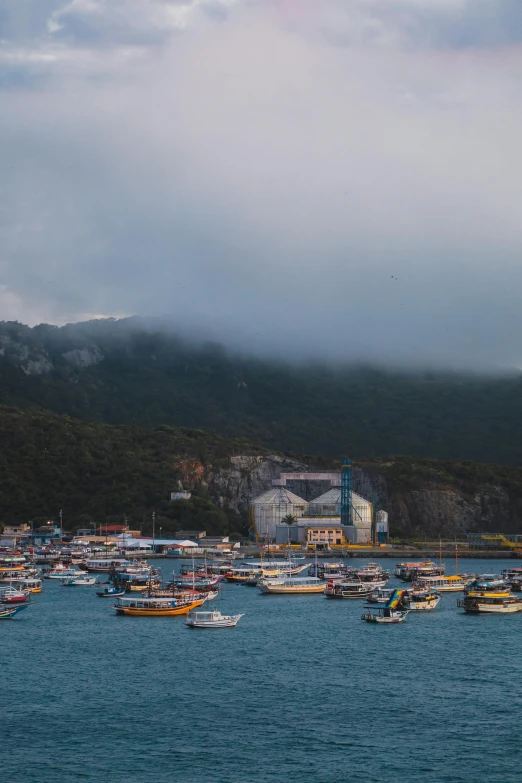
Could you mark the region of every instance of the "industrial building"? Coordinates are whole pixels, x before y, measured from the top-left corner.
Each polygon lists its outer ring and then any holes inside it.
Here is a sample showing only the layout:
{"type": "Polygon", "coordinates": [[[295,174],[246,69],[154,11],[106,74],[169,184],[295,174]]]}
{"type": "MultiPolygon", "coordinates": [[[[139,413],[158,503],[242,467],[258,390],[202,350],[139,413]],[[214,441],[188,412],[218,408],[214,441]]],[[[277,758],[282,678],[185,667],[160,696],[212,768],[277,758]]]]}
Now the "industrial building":
{"type": "Polygon", "coordinates": [[[258,537],[283,544],[288,542],[325,548],[332,545],[353,544],[368,545],[375,542],[385,544],[388,540],[388,514],[380,509],[374,517],[372,503],[351,490],[350,464],[346,462],[342,473],[285,473],[271,483],[275,486],[251,502],[251,521],[258,537]],[[327,482],[331,485],[329,490],[308,502],[286,488],[286,484],[291,481],[294,485],[299,482],[306,482],[306,486],[327,482]],[[285,517],[294,517],[287,525],[285,517]]]}
{"type": "Polygon", "coordinates": [[[276,537],[276,529],[283,518],[290,516],[297,518],[307,514],[309,503],[280,485],[272,488],[253,500],[251,504],[251,517],[260,538],[274,541],[276,537]]]}

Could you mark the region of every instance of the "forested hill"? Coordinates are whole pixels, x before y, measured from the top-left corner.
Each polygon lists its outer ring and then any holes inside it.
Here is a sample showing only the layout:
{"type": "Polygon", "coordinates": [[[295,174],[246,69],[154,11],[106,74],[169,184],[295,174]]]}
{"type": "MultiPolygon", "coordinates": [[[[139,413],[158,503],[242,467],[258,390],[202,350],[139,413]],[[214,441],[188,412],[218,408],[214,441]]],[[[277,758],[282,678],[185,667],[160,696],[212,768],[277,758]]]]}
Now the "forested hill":
{"type": "Polygon", "coordinates": [[[297,366],[231,354],[218,345],[190,343],[158,327],[154,320],[137,319],[106,320],[57,327],[42,325],[32,329],[17,323],[0,323],[0,402],[20,407],[35,405],[86,420],[153,427],[163,424],[209,430],[227,437],[244,437],[261,446],[278,450],[352,457],[402,454],[443,459],[462,459],[522,465],[522,376],[480,377],[442,373],[409,373],[357,367],[330,367],[317,363],[297,366]]]}
{"type": "MultiPolygon", "coordinates": [[[[0,405],[0,523],[54,520],[63,509],[64,528],[92,527],[93,523],[127,523],[150,534],[152,511],[156,514],[156,534],[172,534],[181,529],[203,529],[216,534],[245,535],[248,531],[248,503],[270,487],[281,471],[339,470],[339,463],[319,457],[264,452],[243,439],[228,439],[198,430],[161,426],[149,429],[127,425],[112,425],[78,420],[39,410],[20,410],[0,405]],[[190,500],[170,500],[170,493],[182,487],[193,492],[190,500]]],[[[522,521],[522,468],[399,457],[383,460],[358,460],[353,469],[354,488],[389,512],[392,536],[460,536],[471,530],[519,532],[522,521]]]]}

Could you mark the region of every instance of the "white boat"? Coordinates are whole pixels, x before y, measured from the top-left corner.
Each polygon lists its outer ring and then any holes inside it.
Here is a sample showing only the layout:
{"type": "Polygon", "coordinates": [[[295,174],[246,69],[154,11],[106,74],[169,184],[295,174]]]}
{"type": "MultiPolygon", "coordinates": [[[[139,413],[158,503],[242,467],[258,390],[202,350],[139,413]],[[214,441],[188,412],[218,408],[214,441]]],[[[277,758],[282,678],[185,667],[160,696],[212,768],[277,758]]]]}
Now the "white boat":
{"type": "Polygon", "coordinates": [[[463,599],[458,601],[458,606],[464,609],[466,613],[474,614],[483,613],[514,613],[522,611],[522,600],[516,597],[508,590],[503,590],[494,589],[490,590],[476,590],[468,592],[463,599]]]}
{"type": "Polygon", "coordinates": [[[416,588],[406,590],[401,600],[401,606],[410,611],[425,611],[434,610],[438,605],[441,599],[441,594],[429,588],[416,588]]]}
{"type": "Polygon", "coordinates": [[[371,612],[367,612],[362,615],[361,619],[367,622],[374,623],[379,623],[390,624],[403,622],[409,612],[406,610],[400,610],[385,607],[375,610],[377,614],[371,612]]]}
{"type": "Polygon", "coordinates": [[[243,615],[241,614],[227,616],[222,614],[218,611],[192,611],[186,617],[185,622],[188,627],[197,628],[215,628],[234,627],[243,615]]]}
{"type": "Polygon", "coordinates": [[[43,576],[47,579],[60,579],[58,580],[75,578],[86,575],[86,571],[79,570],[75,568],[71,568],[62,566],[57,566],[43,576]]]}
{"type": "Polygon", "coordinates": [[[260,578],[257,585],[261,592],[265,594],[296,594],[319,593],[324,593],[326,584],[316,577],[289,577],[271,578],[260,578]]]}
{"type": "Polygon", "coordinates": [[[132,568],[136,564],[122,557],[108,557],[100,559],[90,558],[82,561],[80,565],[86,572],[109,573],[114,570],[122,570],[126,568],[132,568]]]}
{"type": "Polygon", "coordinates": [[[464,590],[469,580],[462,575],[456,575],[450,576],[438,576],[424,577],[420,576],[417,580],[418,586],[430,588],[438,592],[459,592],[464,590]]]}
{"type": "Polygon", "coordinates": [[[84,576],[81,576],[69,579],[65,579],[61,582],[63,586],[89,586],[96,585],[97,581],[96,577],[84,576]]]}
{"type": "Polygon", "coordinates": [[[326,597],[331,599],[364,598],[383,586],[382,581],[376,582],[365,582],[355,579],[350,580],[334,581],[328,582],[325,593],[326,597]]]}
{"type": "Polygon", "coordinates": [[[369,603],[383,604],[387,604],[390,600],[394,592],[394,588],[378,588],[371,593],[367,598],[369,603]]]}

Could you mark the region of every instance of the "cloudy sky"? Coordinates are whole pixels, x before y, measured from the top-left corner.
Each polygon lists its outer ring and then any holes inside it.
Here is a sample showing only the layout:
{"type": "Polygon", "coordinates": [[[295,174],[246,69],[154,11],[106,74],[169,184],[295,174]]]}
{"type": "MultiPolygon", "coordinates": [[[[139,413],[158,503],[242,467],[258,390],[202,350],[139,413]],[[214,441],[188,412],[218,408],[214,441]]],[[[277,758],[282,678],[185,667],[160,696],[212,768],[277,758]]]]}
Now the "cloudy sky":
{"type": "Polygon", "coordinates": [[[247,350],[410,363],[490,368],[522,365],[522,0],[71,0],[0,0],[0,318],[59,323],[101,315],[168,314],[186,330],[196,326],[247,350]]]}

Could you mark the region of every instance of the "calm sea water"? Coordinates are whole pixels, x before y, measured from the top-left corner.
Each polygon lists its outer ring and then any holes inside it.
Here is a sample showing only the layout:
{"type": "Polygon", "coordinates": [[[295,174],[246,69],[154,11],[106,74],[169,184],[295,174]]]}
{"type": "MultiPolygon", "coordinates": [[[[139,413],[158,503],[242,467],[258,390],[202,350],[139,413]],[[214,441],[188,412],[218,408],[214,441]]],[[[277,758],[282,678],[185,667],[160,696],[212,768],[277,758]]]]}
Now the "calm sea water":
{"type": "MultiPolygon", "coordinates": [[[[117,618],[109,600],[96,598],[95,588],[63,588],[59,583],[46,581],[44,590],[16,620],[0,622],[2,673],[0,685],[1,783],[174,783],[341,783],[345,781],[423,783],[519,783],[521,688],[522,615],[468,617],[456,609],[457,595],[445,595],[436,612],[410,614],[401,626],[376,626],[361,622],[363,601],[329,601],[321,596],[262,596],[256,588],[227,584],[212,605],[225,613],[246,612],[236,629],[190,631],[180,618],[117,618]]],[[[511,565],[513,561],[463,561],[464,569],[487,573],[511,565]]],[[[166,577],[178,561],[157,561],[166,577]]]]}

